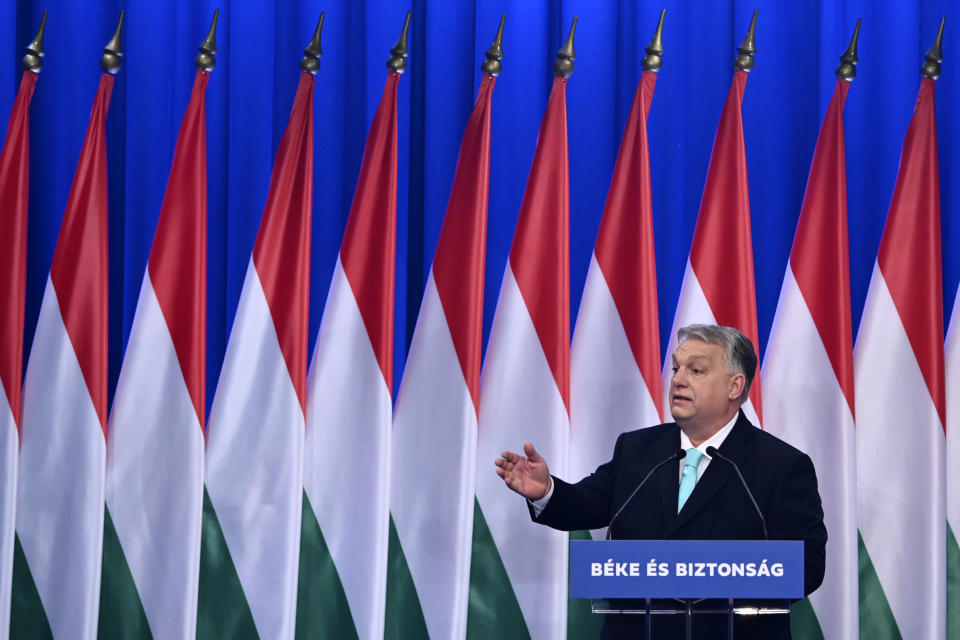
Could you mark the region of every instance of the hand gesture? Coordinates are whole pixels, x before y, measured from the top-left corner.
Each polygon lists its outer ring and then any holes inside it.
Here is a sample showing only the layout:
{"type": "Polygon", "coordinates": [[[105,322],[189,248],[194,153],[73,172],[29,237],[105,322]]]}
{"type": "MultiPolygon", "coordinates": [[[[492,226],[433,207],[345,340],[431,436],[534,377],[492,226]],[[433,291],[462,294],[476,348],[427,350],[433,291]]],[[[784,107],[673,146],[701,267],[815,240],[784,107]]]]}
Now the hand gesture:
{"type": "Polygon", "coordinates": [[[548,465],[530,442],[525,442],[524,447],[525,456],[505,450],[495,462],[497,474],[503,479],[509,488],[531,501],[535,501],[545,497],[550,487],[551,483],[548,465]]]}

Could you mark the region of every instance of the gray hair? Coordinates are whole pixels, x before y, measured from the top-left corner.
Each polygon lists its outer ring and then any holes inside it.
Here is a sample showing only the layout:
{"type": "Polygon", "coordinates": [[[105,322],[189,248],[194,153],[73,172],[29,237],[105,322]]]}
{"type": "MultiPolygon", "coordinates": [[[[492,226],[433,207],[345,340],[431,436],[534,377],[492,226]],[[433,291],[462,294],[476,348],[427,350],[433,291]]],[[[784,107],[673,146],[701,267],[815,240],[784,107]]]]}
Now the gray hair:
{"type": "Polygon", "coordinates": [[[752,382],[755,376],[758,360],[754,347],[750,339],[740,331],[733,327],[702,324],[693,324],[679,329],[677,335],[679,344],[688,339],[695,339],[710,344],[721,346],[724,351],[726,365],[730,372],[743,374],[746,380],[744,388],[739,398],[741,404],[746,402],[752,382]]]}

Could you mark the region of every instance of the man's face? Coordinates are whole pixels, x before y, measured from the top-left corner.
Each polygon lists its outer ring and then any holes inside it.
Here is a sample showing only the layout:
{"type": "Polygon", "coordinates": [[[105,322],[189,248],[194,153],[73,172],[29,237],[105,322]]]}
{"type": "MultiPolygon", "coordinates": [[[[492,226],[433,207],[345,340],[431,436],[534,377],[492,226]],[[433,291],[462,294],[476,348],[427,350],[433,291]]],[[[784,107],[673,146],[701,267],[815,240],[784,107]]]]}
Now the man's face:
{"type": "Polygon", "coordinates": [[[670,410],[677,424],[701,427],[714,426],[716,422],[727,417],[731,408],[731,401],[735,401],[742,390],[742,374],[731,374],[726,367],[723,347],[690,338],[679,344],[672,357],[672,374],[670,390],[670,410]]]}

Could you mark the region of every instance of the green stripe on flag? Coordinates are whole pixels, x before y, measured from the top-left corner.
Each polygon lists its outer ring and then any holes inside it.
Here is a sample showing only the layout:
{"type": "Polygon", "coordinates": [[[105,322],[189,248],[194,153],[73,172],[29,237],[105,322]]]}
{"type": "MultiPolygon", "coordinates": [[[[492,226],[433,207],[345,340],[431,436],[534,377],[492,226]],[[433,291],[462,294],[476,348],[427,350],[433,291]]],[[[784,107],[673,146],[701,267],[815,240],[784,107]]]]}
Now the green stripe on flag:
{"type": "Polygon", "coordinates": [[[259,638],[257,630],[238,575],[209,495],[205,486],[204,497],[198,601],[197,640],[229,638],[236,640],[259,638]]]}
{"type": "Polygon", "coordinates": [[[486,640],[493,638],[500,640],[529,640],[530,636],[516,596],[478,502],[475,498],[475,504],[467,628],[466,639],[471,640],[486,640]]]}
{"type": "Polygon", "coordinates": [[[358,635],[341,581],[313,510],[304,491],[302,519],[295,637],[299,639],[316,638],[326,638],[332,640],[357,639],[358,635]]]}
{"type": "Polygon", "coordinates": [[[100,603],[98,629],[98,638],[102,640],[113,639],[153,638],[138,591],[109,511],[105,507],[102,569],[100,603]]]}
{"type": "MultiPolygon", "coordinates": [[[[592,639],[599,638],[601,634],[604,616],[592,613],[591,600],[587,599],[568,597],[568,640],[592,639]]],[[[593,540],[588,530],[571,531],[569,537],[570,541],[579,540],[593,540]]]]}
{"type": "Polygon", "coordinates": [[[861,535],[858,535],[859,579],[859,619],[860,637],[867,640],[902,640],[894,617],[885,595],[879,578],[873,566],[861,535]]]}
{"type": "Polygon", "coordinates": [[[18,536],[15,536],[10,623],[10,639],[15,640],[44,640],[53,638],[51,630],[39,594],[28,565],[18,536]]]}
{"type": "Polygon", "coordinates": [[[947,529],[947,638],[960,638],[960,547],[949,523],[947,529]]]}
{"type": "Polygon", "coordinates": [[[389,525],[389,537],[385,625],[384,640],[430,639],[421,606],[414,582],[404,555],[394,521],[391,514],[389,525]]]}
{"type": "Polygon", "coordinates": [[[824,640],[824,636],[815,612],[809,599],[805,598],[792,604],[790,608],[790,618],[791,634],[794,640],[824,640]]]}

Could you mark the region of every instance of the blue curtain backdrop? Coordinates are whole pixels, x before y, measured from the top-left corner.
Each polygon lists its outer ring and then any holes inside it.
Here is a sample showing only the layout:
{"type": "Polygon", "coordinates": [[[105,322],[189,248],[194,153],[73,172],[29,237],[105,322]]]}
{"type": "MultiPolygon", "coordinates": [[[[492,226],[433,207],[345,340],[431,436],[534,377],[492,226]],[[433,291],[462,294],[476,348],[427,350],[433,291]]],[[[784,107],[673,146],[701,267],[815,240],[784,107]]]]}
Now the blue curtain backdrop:
{"type": "Polygon", "coordinates": [[[716,126],[731,78],[733,57],[755,7],[759,9],[756,66],[750,77],[743,106],[749,170],[761,357],[774,315],[819,126],[835,82],[833,73],[858,17],[863,18],[859,71],[846,105],[853,318],[856,333],[898,166],[900,149],[918,89],[922,56],[934,39],[940,17],[947,14],[942,75],[937,86],[945,281],[945,316],[949,315],[960,278],[960,35],[960,12],[950,0],[799,2],[778,1],[514,0],[348,0],[263,2],[254,0],[89,0],[1,0],[0,5],[0,119],[4,128],[20,77],[20,59],[47,8],[46,59],[31,109],[31,171],[26,348],[28,354],[45,282],[98,79],[100,55],[122,8],[127,10],[124,65],[118,76],[109,115],[111,390],[116,382],[154,232],[179,125],[191,90],[194,56],[216,6],[220,8],[219,52],[207,95],[209,208],[208,409],[211,401],[264,203],[274,154],[288,116],[298,78],[298,63],[321,10],[326,10],[321,67],[316,83],[314,211],[310,327],[312,350],[354,188],[367,129],[380,97],[386,73],[384,65],[408,9],[412,9],[409,68],[399,87],[399,176],[395,380],[398,385],[445,208],[462,133],[480,80],[479,64],[503,13],[507,14],[504,69],[494,93],[491,183],[484,329],[489,328],[551,80],[551,64],[574,15],[579,16],[576,70],[568,87],[571,193],[572,321],[576,313],[620,139],[640,70],[640,61],[662,6],[666,8],[664,63],[649,119],[662,345],[666,344],[693,231],[716,126]]]}

